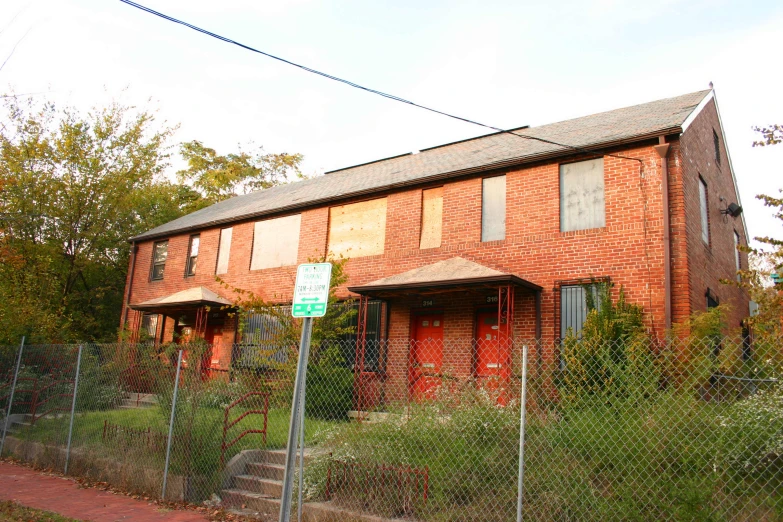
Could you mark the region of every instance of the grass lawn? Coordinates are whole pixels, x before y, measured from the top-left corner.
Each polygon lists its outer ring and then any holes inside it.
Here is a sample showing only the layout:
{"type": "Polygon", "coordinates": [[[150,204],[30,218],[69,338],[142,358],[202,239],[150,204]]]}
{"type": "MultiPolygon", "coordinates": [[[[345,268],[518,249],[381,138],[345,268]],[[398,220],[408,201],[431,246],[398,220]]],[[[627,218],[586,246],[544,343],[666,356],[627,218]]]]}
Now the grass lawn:
{"type": "Polygon", "coordinates": [[[0,522],[57,522],[75,522],[76,519],[67,518],[54,513],[25,507],[10,501],[0,501],[0,522]]]}
{"type": "MultiPolygon", "coordinates": [[[[116,445],[112,440],[103,440],[104,421],[129,428],[144,429],[150,428],[161,433],[167,433],[169,414],[156,406],[151,408],[123,409],[82,413],[75,417],[73,432],[73,447],[102,445],[109,446],[116,445]]],[[[22,431],[21,437],[30,440],[51,443],[63,442],[67,439],[68,417],[56,419],[41,419],[32,427],[22,431]]],[[[280,449],[285,447],[287,440],[290,416],[290,410],[279,408],[269,410],[267,425],[267,449],[280,449]]],[[[224,413],[222,409],[204,408],[194,423],[193,430],[208,435],[209,439],[217,441],[216,449],[218,457],[222,440],[224,413]]],[[[261,415],[248,415],[229,430],[229,442],[245,429],[262,429],[263,423],[261,415]]],[[[338,421],[329,421],[307,418],[305,426],[305,442],[312,442],[316,434],[321,431],[342,423],[338,421]]],[[[230,456],[242,450],[264,448],[261,434],[251,434],[244,437],[230,449],[230,456]]],[[[183,434],[189,427],[179,417],[175,423],[175,436],[183,434]]],[[[243,410],[234,410],[231,415],[232,420],[243,414],[243,410]]]]}
{"type": "MultiPolygon", "coordinates": [[[[97,467],[102,469],[101,460],[108,459],[121,469],[118,486],[151,494],[159,487],[156,482],[162,479],[165,456],[165,435],[168,430],[169,412],[157,407],[86,412],[78,414],[74,420],[72,444],[74,450],[93,455],[97,467]],[[148,430],[159,435],[151,438],[123,433],[118,436],[104,436],[104,424],[107,420],[111,424],[142,431],[148,430]],[[144,482],[133,483],[133,476],[148,476],[144,482]]],[[[197,478],[190,487],[195,488],[191,500],[207,498],[219,490],[222,478],[221,449],[223,438],[224,409],[203,407],[193,417],[189,417],[187,407],[177,411],[169,470],[173,474],[197,478]]],[[[269,411],[267,422],[267,442],[264,446],[262,434],[248,434],[228,449],[225,455],[225,462],[244,449],[281,449],[285,447],[288,436],[290,409],[274,408],[269,411]]],[[[67,415],[60,418],[47,418],[39,420],[34,426],[23,429],[18,436],[24,439],[62,447],[66,444],[69,419],[67,415]]],[[[263,416],[251,413],[229,429],[226,442],[230,443],[245,430],[263,428],[263,416]]],[[[305,426],[306,443],[312,445],[317,433],[343,422],[307,419],[305,426]]],[[[230,421],[237,418],[245,412],[239,408],[232,410],[230,421]]]]}

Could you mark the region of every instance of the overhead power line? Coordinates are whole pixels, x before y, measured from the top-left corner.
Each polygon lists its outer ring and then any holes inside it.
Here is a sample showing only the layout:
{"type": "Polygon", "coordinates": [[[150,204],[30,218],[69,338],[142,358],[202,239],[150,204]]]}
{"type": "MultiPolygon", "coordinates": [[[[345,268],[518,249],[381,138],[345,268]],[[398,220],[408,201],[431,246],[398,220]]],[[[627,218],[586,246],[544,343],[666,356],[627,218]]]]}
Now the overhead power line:
{"type": "MultiPolygon", "coordinates": [[[[483,123],[416,103],[398,96],[364,86],[348,80],[326,73],[263,51],[229,38],[152,9],[131,0],[118,0],[121,2],[133,7],[171,22],[182,25],[193,30],[222,41],[300,69],[355,88],[434,113],[501,133],[509,134],[519,138],[548,144],[575,151],[593,155],[597,155],[596,151],[576,146],[565,144],[539,137],[522,134],[483,123]]],[[[643,164],[642,159],[613,154],[605,154],[612,157],[637,161],[643,164]]]]}

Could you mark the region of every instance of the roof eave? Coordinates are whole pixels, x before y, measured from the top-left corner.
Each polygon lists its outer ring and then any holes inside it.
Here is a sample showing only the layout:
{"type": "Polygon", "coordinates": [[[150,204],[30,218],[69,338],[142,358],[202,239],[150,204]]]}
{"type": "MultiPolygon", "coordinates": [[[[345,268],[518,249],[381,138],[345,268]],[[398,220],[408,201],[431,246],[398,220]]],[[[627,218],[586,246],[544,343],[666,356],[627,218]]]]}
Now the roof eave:
{"type": "Polygon", "coordinates": [[[369,285],[348,287],[349,291],[361,295],[380,292],[410,289],[441,288],[465,286],[475,286],[483,284],[490,284],[507,283],[526,288],[535,292],[541,291],[542,287],[511,274],[503,274],[496,276],[489,276],[474,278],[469,278],[409,283],[381,285],[369,285]]]}
{"type": "Polygon", "coordinates": [[[249,220],[255,218],[287,213],[319,206],[325,203],[337,202],[348,199],[387,192],[394,189],[410,187],[474,174],[549,160],[557,158],[592,153],[599,153],[606,149],[640,142],[656,138],[662,135],[679,134],[683,131],[680,125],[662,129],[628,138],[579,147],[580,151],[571,148],[545,152],[460,170],[451,171],[417,179],[388,185],[382,187],[348,193],[335,197],[322,198],[304,203],[295,204],[266,211],[245,214],[223,219],[210,221],[196,226],[184,227],[157,234],[148,235],[145,233],[129,238],[128,242],[155,240],[182,233],[206,229],[221,225],[249,220]]]}

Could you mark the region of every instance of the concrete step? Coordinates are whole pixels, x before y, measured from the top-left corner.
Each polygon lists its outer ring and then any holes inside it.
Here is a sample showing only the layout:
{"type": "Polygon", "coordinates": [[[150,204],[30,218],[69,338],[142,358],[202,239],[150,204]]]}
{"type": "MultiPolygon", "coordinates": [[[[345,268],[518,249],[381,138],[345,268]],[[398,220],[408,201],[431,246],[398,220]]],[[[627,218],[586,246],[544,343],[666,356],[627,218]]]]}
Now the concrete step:
{"type": "MultiPolygon", "coordinates": [[[[286,450],[266,450],[261,453],[260,462],[285,466],[286,460],[286,450]]],[[[304,458],[307,459],[307,454],[304,458]]]]}
{"type": "Polygon", "coordinates": [[[282,495],[282,481],[263,478],[252,475],[236,475],[234,479],[235,488],[261,494],[275,498],[280,498],[282,495]]]}
{"type": "Polygon", "coordinates": [[[280,499],[275,499],[261,494],[239,489],[226,489],[221,491],[221,497],[223,506],[229,509],[240,509],[247,510],[247,509],[261,513],[272,514],[279,514],[280,508],[280,499]]]}
{"type": "Polygon", "coordinates": [[[261,478],[282,481],[284,477],[285,468],[284,465],[269,464],[263,463],[249,463],[247,466],[247,474],[261,478]]]}

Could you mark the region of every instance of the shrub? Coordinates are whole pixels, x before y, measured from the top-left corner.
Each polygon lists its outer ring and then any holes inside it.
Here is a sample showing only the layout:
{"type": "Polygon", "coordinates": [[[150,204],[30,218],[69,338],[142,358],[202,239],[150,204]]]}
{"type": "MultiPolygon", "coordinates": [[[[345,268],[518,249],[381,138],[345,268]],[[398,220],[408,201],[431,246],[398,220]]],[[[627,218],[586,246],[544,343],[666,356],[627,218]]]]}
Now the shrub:
{"type": "Polygon", "coordinates": [[[305,492],[310,500],[324,498],[327,470],[331,459],[373,466],[427,469],[429,477],[429,497],[425,506],[421,495],[414,495],[406,481],[377,482],[371,476],[358,475],[349,486],[337,492],[334,502],[386,516],[412,516],[422,519],[458,517],[474,520],[495,520],[508,518],[513,505],[506,502],[507,498],[515,498],[519,431],[519,404],[499,407],[489,395],[479,392],[464,395],[457,406],[435,402],[412,406],[406,415],[390,415],[382,422],[343,424],[319,435],[319,446],[324,452],[306,467],[305,492]]]}
{"type": "Polygon", "coordinates": [[[601,283],[588,286],[586,293],[588,313],[581,332],[577,335],[570,331],[563,342],[562,351],[564,367],[559,379],[559,385],[565,404],[576,405],[596,399],[600,401],[621,398],[637,399],[650,396],[657,388],[660,377],[649,337],[645,332],[642,320],[642,310],[640,306],[627,303],[624,291],[621,287],[617,302],[611,300],[611,284],[601,283]],[[596,294],[591,290],[591,286],[597,288],[596,294]]]}
{"type": "Polygon", "coordinates": [[[783,385],[778,385],[772,389],[761,391],[750,397],[732,404],[726,414],[720,417],[721,437],[724,452],[728,463],[734,469],[748,475],[777,474],[779,480],[783,479],[783,385]]]}

